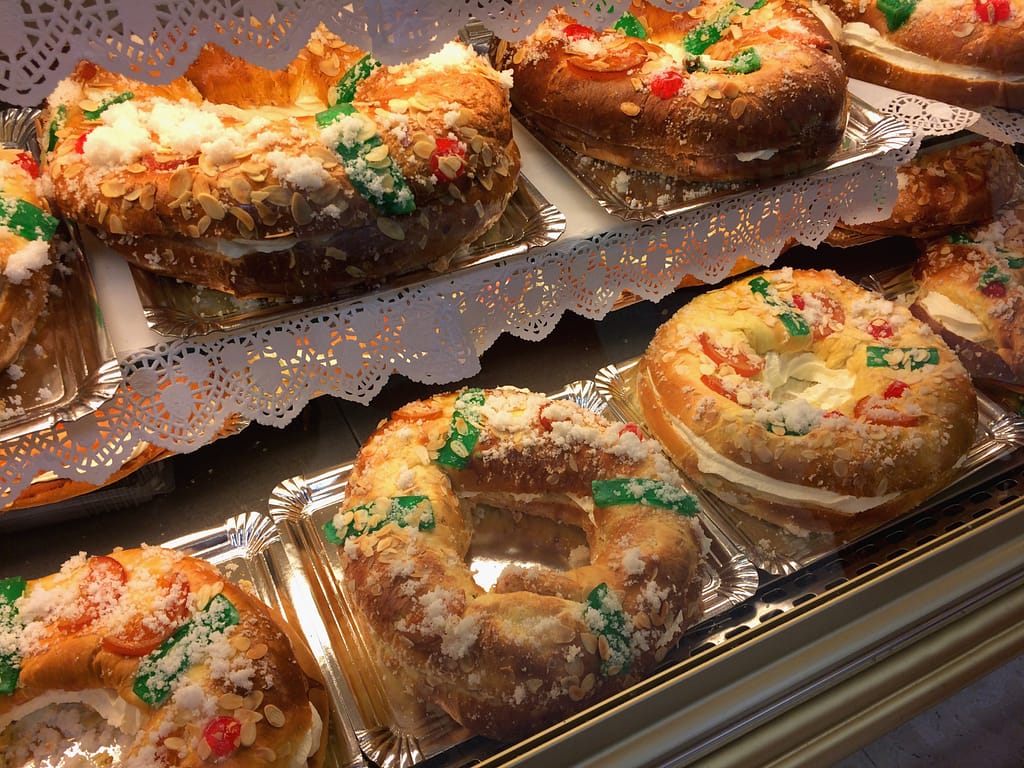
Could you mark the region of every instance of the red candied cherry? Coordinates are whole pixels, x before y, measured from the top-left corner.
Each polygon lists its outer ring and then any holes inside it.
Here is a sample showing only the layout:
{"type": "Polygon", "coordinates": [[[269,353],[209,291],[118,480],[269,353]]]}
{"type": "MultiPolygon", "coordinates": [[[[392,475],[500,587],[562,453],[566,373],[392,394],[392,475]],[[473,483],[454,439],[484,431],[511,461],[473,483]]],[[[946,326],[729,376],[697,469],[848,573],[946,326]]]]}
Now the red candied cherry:
{"type": "Polygon", "coordinates": [[[883,392],[883,397],[886,399],[896,399],[902,397],[902,395],[910,389],[910,386],[905,382],[898,380],[893,380],[886,388],[883,392]]]}
{"type": "Polygon", "coordinates": [[[984,286],[981,291],[984,295],[993,298],[1004,298],[1007,293],[1006,285],[1004,282],[997,280],[993,280],[984,286]]]}
{"type": "Polygon", "coordinates": [[[626,423],[620,430],[618,434],[621,436],[626,433],[634,434],[640,441],[644,439],[643,433],[638,425],[634,423],[626,423]]]}
{"type": "Polygon", "coordinates": [[[563,34],[571,40],[593,39],[597,33],[593,28],[579,23],[569,23],[563,30],[563,34]]]}
{"type": "Polygon", "coordinates": [[[90,129],[81,134],[77,140],[75,144],[74,151],[78,154],[84,154],[84,145],[89,135],[93,130],[91,127],[90,129]]]}
{"type": "Polygon", "coordinates": [[[1009,0],[975,0],[975,8],[977,16],[981,22],[993,23],[1010,20],[1011,12],[1009,0]]]}
{"type": "Polygon", "coordinates": [[[465,151],[457,140],[451,138],[441,137],[436,140],[436,147],[430,158],[431,167],[436,178],[443,182],[449,182],[465,173],[465,151]]]}
{"type": "Polygon", "coordinates": [[[237,749],[240,743],[242,725],[240,721],[230,716],[217,716],[207,724],[202,735],[214,754],[219,757],[227,756],[237,749]]]}
{"type": "Polygon", "coordinates": [[[764,360],[757,356],[748,354],[739,349],[724,347],[714,342],[706,332],[701,332],[699,339],[703,352],[718,366],[725,365],[730,366],[737,374],[749,378],[758,374],[764,368],[764,360]]]}
{"type": "Polygon", "coordinates": [[[886,319],[878,317],[872,320],[868,326],[868,330],[871,336],[876,339],[881,339],[890,338],[895,334],[891,325],[886,319]]]}
{"type": "Polygon", "coordinates": [[[28,173],[33,178],[38,179],[40,175],[40,170],[38,164],[29,152],[23,151],[17,154],[13,163],[20,167],[28,173]]]}
{"type": "Polygon", "coordinates": [[[650,82],[650,90],[656,96],[663,99],[667,99],[675,97],[682,88],[684,81],[683,77],[680,73],[673,70],[666,70],[656,73],[650,82]]]}

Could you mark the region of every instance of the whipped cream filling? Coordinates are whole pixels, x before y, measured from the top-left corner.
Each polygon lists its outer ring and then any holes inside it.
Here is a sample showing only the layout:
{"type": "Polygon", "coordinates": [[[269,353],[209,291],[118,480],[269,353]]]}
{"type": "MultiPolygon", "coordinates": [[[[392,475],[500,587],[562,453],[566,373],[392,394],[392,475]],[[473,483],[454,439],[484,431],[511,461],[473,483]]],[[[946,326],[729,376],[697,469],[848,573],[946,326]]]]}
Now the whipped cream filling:
{"type": "Polygon", "coordinates": [[[64,704],[84,704],[94,710],[112,726],[129,735],[134,735],[140,728],[144,718],[142,711],[131,705],[112,690],[106,689],[89,689],[79,691],[53,690],[39,695],[26,702],[15,707],[0,715],[0,731],[4,730],[8,725],[48,706],[64,704]]]}
{"type": "Polygon", "coordinates": [[[880,505],[897,497],[898,493],[891,493],[880,496],[860,497],[776,479],[754,471],[749,467],[736,463],[717,452],[710,443],[698,436],[681,421],[673,416],[669,416],[670,423],[684,438],[697,455],[699,469],[703,474],[715,475],[735,486],[756,496],[789,504],[804,504],[826,509],[838,514],[852,516],[880,505]]]}
{"type": "Polygon", "coordinates": [[[810,8],[822,21],[837,40],[843,44],[860,48],[882,57],[903,68],[921,72],[945,75],[965,80],[998,80],[1010,82],[1024,81],[1024,72],[1002,72],[985,68],[944,62],[918,54],[896,45],[882,37],[876,29],[862,22],[850,22],[845,24],[832,10],[823,6],[819,3],[813,2],[810,8]]]}
{"type": "Polygon", "coordinates": [[[770,389],[773,399],[777,401],[799,398],[809,405],[824,411],[837,409],[849,399],[856,377],[846,369],[830,369],[815,353],[807,352],[786,355],[770,352],[765,355],[765,366],[760,376],[770,389]]]}
{"type": "MultiPolygon", "coordinates": [[[[142,726],[145,716],[141,710],[131,705],[110,689],[88,689],[79,691],[58,690],[48,691],[25,702],[0,715],[0,733],[12,724],[49,706],[68,704],[83,704],[91,708],[111,726],[128,736],[134,736],[142,726]]],[[[292,757],[291,766],[302,768],[319,749],[322,735],[323,722],[316,707],[310,702],[311,725],[292,757]]]]}
{"type": "Polygon", "coordinates": [[[963,338],[975,341],[983,339],[985,335],[985,329],[977,316],[972,312],[943,294],[933,292],[918,298],[918,302],[930,316],[948,330],[963,338]]]}
{"type": "Polygon", "coordinates": [[[736,158],[741,162],[748,162],[758,160],[767,160],[772,158],[779,150],[772,148],[763,150],[750,152],[742,152],[736,153],[736,158]]]}

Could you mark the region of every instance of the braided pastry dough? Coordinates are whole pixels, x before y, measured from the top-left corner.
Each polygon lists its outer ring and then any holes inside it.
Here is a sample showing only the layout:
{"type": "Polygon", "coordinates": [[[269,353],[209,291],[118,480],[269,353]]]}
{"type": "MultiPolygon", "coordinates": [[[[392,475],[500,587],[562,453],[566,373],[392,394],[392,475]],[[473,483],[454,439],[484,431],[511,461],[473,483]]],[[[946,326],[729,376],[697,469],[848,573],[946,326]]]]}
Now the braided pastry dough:
{"type": "Polygon", "coordinates": [[[45,306],[56,256],[51,242],[57,224],[38,188],[39,167],[28,152],[10,148],[0,148],[0,370],[6,368],[18,357],[45,306]]]}
{"type": "Polygon", "coordinates": [[[398,66],[383,66],[321,29],[285,70],[271,73],[208,44],[182,77],[164,86],[136,82],[84,62],[50,96],[42,141],[57,203],[66,215],[95,230],[103,240],[141,268],[243,296],[328,294],[344,287],[373,285],[385,278],[428,267],[444,270],[453,254],[485,232],[500,217],[516,186],[520,158],[512,136],[506,79],[463,44],[451,43],[432,57],[398,66]]]}
{"type": "MultiPolygon", "coordinates": [[[[506,388],[443,394],[401,407],[364,443],[351,474],[344,506],[326,527],[328,540],[340,544],[344,587],[376,634],[389,665],[408,672],[414,690],[477,733],[504,741],[539,730],[625,687],[650,672],[700,614],[705,540],[695,519],[696,501],[680,489],[680,478],[653,440],[642,440],[637,427],[615,424],[570,402],[554,401],[526,391],[506,388]],[[478,585],[466,561],[476,513],[488,506],[529,518],[540,517],[584,531],[590,554],[566,570],[508,566],[488,592],[478,585]]],[[[517,540],[519,523],[510,523],[510,545],[517,540]]]]}
{"type": "Polygon", "coordinates": [[[511,68],[514,78],[512,101],[535,128],[577,152],[626,167],[697,181],[732,181],[796,173],[824,161],[839,147],[847,123],[847,77],[835,43],[820,21],[798,3],[781,0],[759,0],[750,10],[730,0],[705,0],[688,13],[674,13],[641,0],[634,0],[614,29],[600,32],[580,24],[564,10],[554,9],[531,36],[519,44],[496,42],[491,54],[499,68],[511,68]]]}
{"type": "MultiPolygon", "coordinates": [[[[28,581],[18,578],[0,579],[0,735],[44,706],[86,703],[124,736],[116,763],[127,768],[154,768],[158,766],[317,766],[322,763],[326,736],[324,690],[312,663],[264,605],[228,581],[211,564],[164,548],[118,550],[107,556],[72,558],[55,574],[28,581]]],[[[4,745],[5,752],[19,748],[18,742],[4,745]]]]}
{"type": "Polygon", "coordinates": [[[910,509],[946,484],[974,441],[977,405],[970,379],[954,353],[940,338],[903,308],[829,271],[783,269],[743,278],[693,299],[659,328],[638,366],[636,392],[647,426],[687,474],[733,506],[805,536],[813,530],[847,535],[910,509]]]}

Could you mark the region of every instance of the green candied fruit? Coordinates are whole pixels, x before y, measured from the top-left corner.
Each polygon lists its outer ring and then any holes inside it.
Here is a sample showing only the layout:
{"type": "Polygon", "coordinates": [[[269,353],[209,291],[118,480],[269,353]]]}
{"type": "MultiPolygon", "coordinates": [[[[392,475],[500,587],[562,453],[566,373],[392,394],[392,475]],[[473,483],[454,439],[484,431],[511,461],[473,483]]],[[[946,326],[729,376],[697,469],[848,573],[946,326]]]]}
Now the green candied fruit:
{"type": "Polygon", "coordinates": [[[937,365],[940,361],[939,349],[935,347],[901,347],[867,346],[866,351],[866,366],[874,368],[889,368],[893,370],[917,370],[929,365],[937,365]]]}
{"type": "Polygon", "coordinates": [[[47,133],[47,153],[52,152],[55,148],[58,141],[58,132],[65,125],[67,118],[67,109],[65,105],[60,105],[58,108],[54,117],[50,123],[47,133]]]}
{"type": "Polygon", "coordinates": [[[954,232],[948,235],[948,239],[951,244],[964,245],[973,244],[977,242],[966,234],[962,232],[954,232]]]}
{"type": "Polygon", "coordinates": [[[760,56],[753,47],[744,49],[739,52],[729,60],[729,64],[726,69],[729,74],[750,74],[759,70],[763,64],[760,56]]]}
{"type": "Polygon", "coordinates": [[[775,314],[790,335],[794,337],[810,335],[810,328],[803,316],[793,307],[778,298],[772,289],[769,281],[760,275],[751,280],[748,284],[751,288],[751,292],[760,298],[770,307],[775,310],[775,314]]]}
{"type": "Polygon", "coordinates": [[[48,241],[52,239],[58,223],[57,219],[45,211],[21,199],[13,199],[0,197],[0,225],[6,228],[23,239],[48,241]]]}
{"type": "Polygon", "coordinates": [[[905,24],[912,14],[916,7],[918,0],[876,0],[876,5],[879,11],[884,15],[887,25],[889,31],[895,31],[905,24]]]}
{"type": "Polygon", "coordinates": [[[143,702],[155,707],[163,703],[172,693],[176,682],[196,661],[195,657],[210,644],[212,635],[239,623],[240,616],[236,608],[226,596],[217,593],[198,615],[182,625],[141,661],[133,685],[133,691],[143,702]]]}
{"type": "Polygon", "coordinates": [[[594,636],[603,636],[608,644],[609,652],[606,658],[602,660],[600,670],[605,676],[627,673],[632,663],[632,649],[625,615],[621,608],[618,598],[609,589],[606,583],[600,583],[587,596],[584,612],[584,621],[594,636]]]}
{"type": "Polygon", "coordinates": [[[85,118],[92,121],[96,120],[111,106],[117,104],[126,102],[134,98],[134,93],[130,91],[125,91],[104,101],[94,110],[83,110],[83,114],[85,118]]]}
{"type": "MultiPolygon", "coordinates": [[[[16,626],[17,614],[16,601],[24,594],[27,584],[26,579],[22,577],[11,577],[0,580],[0,630],[10,630],[16,626]]],[[[8,652],[0,653],[0,695],[10,694],[15,691],[20,674],[20,658],[16,649],[8,652]]]]}
{"type": "Polygon", "coordinates": [[[628,36],[643,40],[647,38],[647,31],[639,20],[629,12],[625,12],[614,25],[614,29],[623,33],[628,36]]]}
{"type": "Polygon", "coordinates": [[[666,509],[688,517],[696,515],[700,508],[695,497],[685,491],[657,480],[636,478],[616,478],[592,481],[592,496],[596,507],[605,507],[623,504],[644,504],[666,509]]]}
{"type": "Polygon", "coordinates": [[[349,103],[354,99],[356,89],[359,83],[366,78],[377,68],[381,66],[381,62],[375,59],[371,55],[367,54],[346,71],[334,88],[334,103],[349,103]]]}
{"type": "Polygon", "coordinates": [[[1006,261],[1008,268],[1016,270],[1024,268],[1024,257],[1018,257],[1010,256],[1012,257],[1007,257],[1006,261]]]}
{"type": "Polygon", "coordinates": [[[448,438],[439,451],[435,462],[441,465],[460,469],[466,466],[479,438],[480,430],[479,408],[484,405],[485,397],[483,390],[478,388],[471,388],[463,391],[457,396],[451,420],[448,438]]]}
{"type": "MultiPolygon", "coordinates": [[[[384,144],[380,137],[376,133],[364,141],[341,142],[334,148],[342,160],[342,165],[349,180],[360,195],[388,215],[398,215],[410,213],[416,210],[415,199],[398,166],[391,159],[385,167],[371,167],[366,158],[370,151],[384,144]]],[[[316,114],[315,119],[318,126],[323,129],[337,121],[360,114],[352,104],[344,102],[316,114]]]]}
{"type": "Polygon", "coordinates": [[[357,506],[345,511],[343,515],[348,521],[342,529],[335,521],[339,519],[337,516],[323,525],[325,536],[330,543],[341,546],[347,538],[376,532],[389,523],[394,522],[400,527],[407,527],[414,521],[420,531],[432,530],[436,523],[432,505],[428,497],[421,495],[410,495],[388,499],[386,505],[382,502],[373,502],[357,506]]]}

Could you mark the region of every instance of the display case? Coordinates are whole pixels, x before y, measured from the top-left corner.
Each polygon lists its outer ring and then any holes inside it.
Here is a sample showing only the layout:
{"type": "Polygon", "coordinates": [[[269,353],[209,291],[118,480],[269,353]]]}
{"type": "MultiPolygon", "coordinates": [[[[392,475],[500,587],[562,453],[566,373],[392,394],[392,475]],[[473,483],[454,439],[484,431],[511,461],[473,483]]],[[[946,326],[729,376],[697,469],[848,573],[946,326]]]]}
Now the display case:
{"type": "MultiPolygon", "coordinates": [[[[95,316],[116,357],[121,383],[89,412],[8,434],[0,444],[0,489],[8,506],[34,482],[55,477],[102,485],[145,445],[172,456],[154,465],[156,478],[133,475],[108,490],[125,488],[126,498],[88,496],[72,507],[35,507],[0,513],[0,576],[47,574],[74,552],[161,542],[224,562],[239,561],[262,595],[296,619],[318,651],[335,686],[334,764],[452,767],[471,765],[821,765],[841,757],[912,713],[1019,654],[1024,646],[1024,416],[1016,399],[991,392],[983,461],[968,475],[916,510],[851,542],[804,554],[780,568],[726,536],[720,555],[731,591],[650,679],[529,739],[511,745],[488,742],[451,729],[438,741],[412,733],[400,750],[376,745],[343,672],[331,665],[330,623],[286,588],[303,535],[294,494],[337,493],[337,476],[381,418],[408,400],[460,385],[519,386],[554,394],[601,377],[642,353],[657,327],[694,294],[725,278],[741,255],[759,264],[829,267],[860,281],[913,259],[913,244],[898,237],[845,249],[821,245],[836,224],[884,219],[896,197],[896,168],[931,138],[967,130],[1008,143],[1024,141],[1024,117],[1002,109],[971,111],[852,81],[855,108],[841,152],[815,172],[640,214],[599,185],[582,183],[559,156],[517,122],[514,134],[524,157],[520,195],[502,223],[450,273],[417,275],[374,291],[295,305],[220,304],[143,281],[121,258],[84,233],[73,233],[87,258],[95,292],[95,316]]],[[[403,2],[337,7],[321,2],[275,4],[248,2],[226,9],[219,4],[131,3],[89,26],[89,3],[72,3],[57,24],[44,6],[26,10],[8,32],[22,53],[4,59],[1,100],[23,108],[38,105],[78,55],[101,56],[115,69],[158,80],[181,72],[204,41],[229,34],[245,56],[272,66],[289,60],[319,21],[388,62],[428,53],[477,22],[512,39],[532,29],[546,9],[486,2],[463,8],[425,4],[416,15],[403,2]]],[[[612,12],[603,3],[580,3],[596,24],[612,12]]]]}

